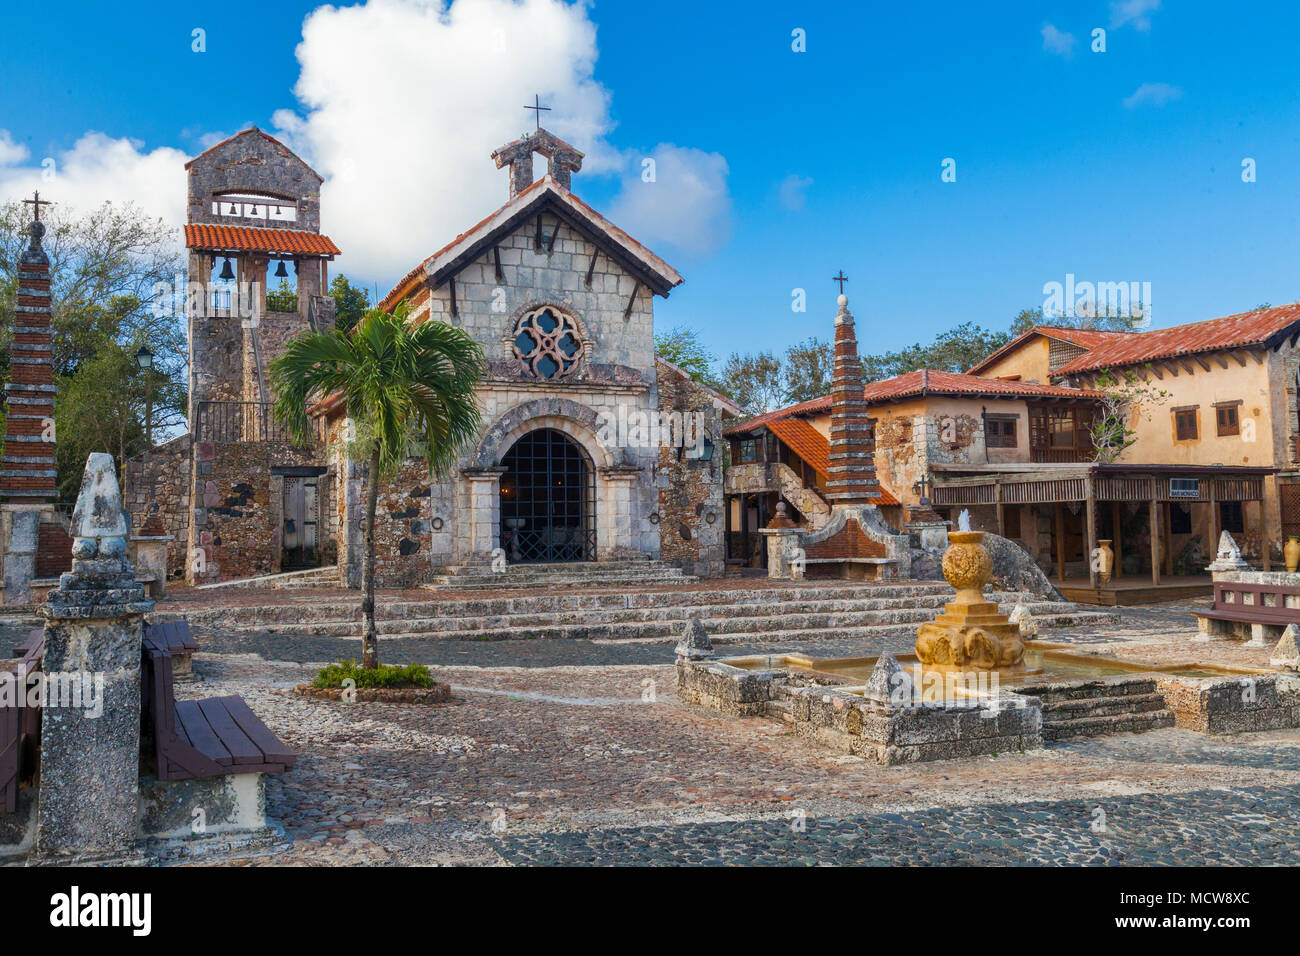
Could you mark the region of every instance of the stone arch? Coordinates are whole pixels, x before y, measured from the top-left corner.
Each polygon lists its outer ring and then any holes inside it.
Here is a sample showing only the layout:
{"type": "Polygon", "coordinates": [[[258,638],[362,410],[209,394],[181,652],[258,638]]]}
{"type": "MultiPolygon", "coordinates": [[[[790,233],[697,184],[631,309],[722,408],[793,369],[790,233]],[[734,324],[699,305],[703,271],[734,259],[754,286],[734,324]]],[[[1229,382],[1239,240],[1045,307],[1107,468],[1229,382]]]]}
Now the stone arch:
{"type": "Polygon", "coordinates": [[[589,407],[568,399],[558,398],[545,398],[524,403],[509,410],[488,429],[479,444],[474,458],[475,468],[492,468],[498,466],[505,454],[523,434],[538,428],[553,428],[567,434],[586,450],[597,468],[625,465],[621,451],[607,448],[599,439],[600,424],[598,413],[589,407]]]}

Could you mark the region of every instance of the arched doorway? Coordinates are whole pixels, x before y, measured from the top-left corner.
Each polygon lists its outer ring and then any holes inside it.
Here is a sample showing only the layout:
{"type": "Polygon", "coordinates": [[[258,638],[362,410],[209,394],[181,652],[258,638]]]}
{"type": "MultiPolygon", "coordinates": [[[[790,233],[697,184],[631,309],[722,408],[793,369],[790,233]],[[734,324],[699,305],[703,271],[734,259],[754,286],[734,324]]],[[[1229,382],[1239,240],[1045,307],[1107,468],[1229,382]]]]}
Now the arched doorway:
{"type": "Polygon", "coordinates": [[[595,509],[595,475],[591,459],[585,449],[562,431],[541,427],[520,437],[503,458],[502,463],[506,470],[500,479],[501,545],[510,563],[593,561],[596,553],[595,509]]]}

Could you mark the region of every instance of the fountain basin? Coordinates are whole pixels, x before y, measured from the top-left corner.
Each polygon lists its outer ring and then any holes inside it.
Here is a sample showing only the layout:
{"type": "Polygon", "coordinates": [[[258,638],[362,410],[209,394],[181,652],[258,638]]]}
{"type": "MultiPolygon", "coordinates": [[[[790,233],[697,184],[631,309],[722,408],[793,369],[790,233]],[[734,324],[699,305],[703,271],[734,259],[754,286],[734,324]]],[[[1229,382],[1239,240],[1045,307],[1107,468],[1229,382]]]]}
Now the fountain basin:
{"type": "MultiPolygon", "coordinates": [[[[915,655],[895,655],[921,687],[928,681],[942,692],[941,700],[988,696],[989,690],[982,688],[973,693],[968,688],[981,685],[980,675],[989,675],[984,685],[995,693],[998,688],[1014,691],[1039,685],[1089,681],[1140,674],[1196,680],[1208,680],[1272,674],[1272,670],[1225,667],[1193,661],[1164,664],[1124,661],[1071,652],[1066,645],[1052,645],[1036,642],[1025,652],[1022,666],[983,671],[925,667],[915,655]]],[[[758,655],[724,658],[720,662],[745,670],[790,670],[812,674],[829,679],[846,691],[859,693],[879,660],[878,656],[843,658],[817,658],[797,653],[780,655],[758,655]]]]}

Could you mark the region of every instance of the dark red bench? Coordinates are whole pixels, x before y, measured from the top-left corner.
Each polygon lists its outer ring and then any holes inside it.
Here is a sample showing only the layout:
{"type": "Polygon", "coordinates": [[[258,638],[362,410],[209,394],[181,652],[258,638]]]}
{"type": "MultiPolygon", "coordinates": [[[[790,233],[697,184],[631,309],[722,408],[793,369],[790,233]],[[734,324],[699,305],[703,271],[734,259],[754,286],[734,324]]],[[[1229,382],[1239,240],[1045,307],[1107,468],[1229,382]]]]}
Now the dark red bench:
{"type": "MultiPolygon", "coordinates": [[[[23,697],[22,706],[12,707],[0,707],[0,814],[8,814],[16,811],[19,783],[34,778],[39,766],[40,721],[41,715],[39,707],[26,707],[26,685],[18,688],[23,697]]],[[[40,670],[43,651],[43,631],[35,628],[21,647],[15,648],[12,654],[20,659],[17,664],[6,669],[3,679],[11,681],[40,670]]]]}
{"type": "Polygon", "coordinates": [[[174,700],[171,642],[165,625],[145,628],[142,666],[142,719],[147,753],[153,755],[157,780],[172,781],[245,773],[281,773],[293,766],[297,755],[271,732],[238,695],[200,700],[174,700]]]}
{"type": "Polygon", "coordinates": [[[1287,606],[1288,598],[1300,601],[1300,587],[1292,585],[1253,583],[1215,580],[1213,587],[1213,604],[1211,609],[1192,613],[1201,620],[1200,629],[1205,634],[1216,629],[1210,622],[1222,622],[1229,627],[1240,624],[1275,629],[1274,633],[1293,623],[1300,624],[1300,607],[1287,606]]]}

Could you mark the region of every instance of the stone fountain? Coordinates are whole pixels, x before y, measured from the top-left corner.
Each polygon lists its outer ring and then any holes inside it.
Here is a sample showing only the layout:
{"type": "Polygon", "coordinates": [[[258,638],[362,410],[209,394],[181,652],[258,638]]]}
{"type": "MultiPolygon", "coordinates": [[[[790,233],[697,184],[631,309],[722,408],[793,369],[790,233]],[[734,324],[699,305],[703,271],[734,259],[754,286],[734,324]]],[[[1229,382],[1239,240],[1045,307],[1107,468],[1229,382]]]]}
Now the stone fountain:
{"type": "Polygon", "coordinates": [[[984,532],[970,530],[968,512],[962,511],[959,520],[959,530],[948,533],[949,545],[942,558],[942,571],[945,578],[956,590],[954,598],[934,620],[920,625],[915,650],[923,666],[930,669],[979,669],[983,670],[1023,668],[1024,644],[1020,636],[1020,628],[999,611],[998,605],[984,600],[983,589],[992,577],[992,559],[982,543],[984,532]]]}

